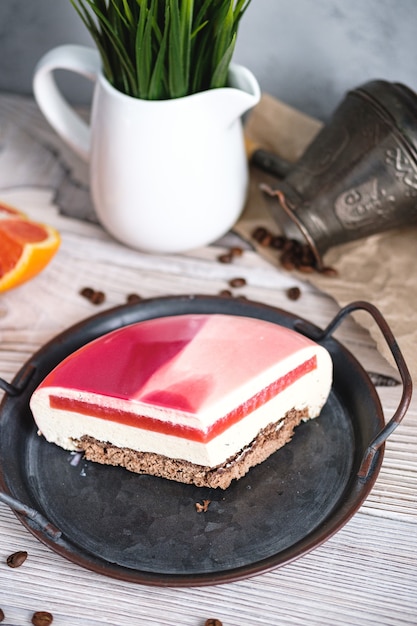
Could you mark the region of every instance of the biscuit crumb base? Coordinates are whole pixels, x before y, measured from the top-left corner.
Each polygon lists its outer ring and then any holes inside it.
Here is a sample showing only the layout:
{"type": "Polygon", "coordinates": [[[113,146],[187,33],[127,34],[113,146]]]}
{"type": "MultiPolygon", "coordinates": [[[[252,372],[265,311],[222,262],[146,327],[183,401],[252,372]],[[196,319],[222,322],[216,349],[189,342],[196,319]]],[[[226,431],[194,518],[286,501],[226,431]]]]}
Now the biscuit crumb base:
{"type": "Polygon", "coordinates": [[[226,489],[233,480],[237,480],[244,476],[251,468],[263,462],[272,454],[291,440],[295,429],[301,421],[309,419],[308,409],[300,410],[292,410],[286,413],[283,419],[264,428],[250,444],[233,457],[228,459],[224,464],[214,467],[202,466],[183,460],[170,458],[154,453],[137,451],[127,448],[119,448],[108,443],[99,441],[85,434],[74,442],[78,450],[83,451],[86,459],[98,463],[116,466],[121,466],[134,473],[153,475],[182,483],[191,484],[201,487],[205,487],[226,489]]]}

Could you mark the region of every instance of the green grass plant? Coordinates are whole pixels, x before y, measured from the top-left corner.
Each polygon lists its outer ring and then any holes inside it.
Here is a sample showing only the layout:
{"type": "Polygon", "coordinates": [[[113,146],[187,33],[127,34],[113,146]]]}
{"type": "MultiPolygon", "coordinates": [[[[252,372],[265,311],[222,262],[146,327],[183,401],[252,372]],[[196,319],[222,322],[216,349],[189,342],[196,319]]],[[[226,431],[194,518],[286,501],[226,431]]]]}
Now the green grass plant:
{"type": "Polygon", "coordinates": [[[160,100],[180,97],[201,91],[226,86],[228,70],[234,51],[239,23],[251,0],[70,0],[90,33],[98,49],[101,58],[104,75],[116,89],[133,97],[151,100],[160,100]]]}

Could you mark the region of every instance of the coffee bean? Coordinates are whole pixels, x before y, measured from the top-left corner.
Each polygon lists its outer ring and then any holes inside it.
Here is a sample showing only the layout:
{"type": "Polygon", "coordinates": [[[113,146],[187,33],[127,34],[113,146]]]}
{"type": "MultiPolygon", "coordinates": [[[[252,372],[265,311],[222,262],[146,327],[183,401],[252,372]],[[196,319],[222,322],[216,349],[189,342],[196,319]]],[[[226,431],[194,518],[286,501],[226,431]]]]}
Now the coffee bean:
{"type": "Polygon", "coordinates": [[[243,255],[243,250],[241,247],[237,246],[232,246],[227,252],[222,254],[217,257],[218,261],[222,263],[232,263],[234,259],[234,258],[239,257],[243,255]]]}
{"type": "Polygon", "coordinates": [[[139,302],[142,300],[141,296],[135,293],[132,293],[127,296],[126,300],[128,304],[134,304],[139,302]]]}
{"type": "Polygon", "coordinates": [[[291,300],[295,301],[299,299],[301,295],[301,291],[299,287],[292,287],[287,290],[287,297],[291,300]]]}
{"type": "Polygon", "coordinates": [[[272,236],[270,247],[276,250],[282,250],[284,247],[286,240],[286,238],[282,236],[274,236],[273,238],[272,236]]]}
{"type": "Polygon", "coordinates": [[[215,618],[210,618],[206,620],[205,625],[206,626],[222,626],[222,622],[219,620],[215,618]]]}
{"type": "Polygon", "coordinates": [[[260,244],[282,252],[280,258],[280,262],[283,268],[289,271],[297,270],[303,273],[311,273],[316,271],[327,277],[334,277],[338,276],[337,270],[332,267],[328,267],[318,268],[316,259],[312,250],[308,244],[304,244],[298,240],[294,239],[289,239],[282,235],[272,235],[265,227],[261,226],[254,229],[252,233],[252,238],[260,244]]]}
{"type": "Polygon", "coordinates": [[[291,239],[286,239],[285,243],[284,241],[283,251],[285,252],[289,252],[294,253],[294,252],[296,249],[296,244],[295,240],[291,239]]]}
{"type": "Polygon", "coordinates": [[[271,234],[270,233],[266,233],[263,237],[258,239],[258,242],[261,246],[266,247],[270,247],[273,238],[271,234]]]}
{"type": "Polygon", "coordinates": [[[230,248],[230,253],[231,253],[233,257],[239,257],[243,255],[243,250],[241,247],[237,246],[232,246],[234,247],[230,248]]]}
{"type": "Polygon", "coordinates": [[[235,278],[234,278],[229,281],[229,285],[234,288],[239,288],[244,286],[247,284],[245,278],[239,277],[235,278]]]}
{"type": "Polygon", "coordinates": [[[5,617],[4,611],[0,608],[0,622],[4,621],[5,617]]]}
{"type": "Polygon", "coordinates": [[[95,305],[98,305],[103,303],[105,299],[105,295],[104,292],[100,291],[94,291],[90,299],[91,303],[95,305]]]}
{"type": "Polygon", "coordinates": [[[90,300],[92,297],[94,293],[94,289],[93,289],[89,287],[84,287],[86,288],[81,289],[80,294],[81,295],[87,299],[90,300]]]}
{"type": "Polygon", "coordinates": [[[304,245],[302,249],[302,253],[300,259],[301,263],[307,265],[315,266],[316,262],[316,260],[314,254],[312,250],[308,245],[304,245]]]}
{"type": "Polygon", "coordinates": [[[52,614],[46,611],[38,611],[33,614],[32,619],[31,621],[34,626],[48,626],[53,622],[53,618],[52,614]]]}
{"type": "Polygon", "coordinates": [[[316,270],[316,260],[313,252],[310,247],[306,244],[307,245],[302,245],[300,249],[294,251],[294,258],[297,270],[303,273],[311,273],[316,270]]]}
{"type": "Polygon", "coordinates": [[[81,295],[87,299],[93,304],[97,305],[102,303],[105,299],[105,294],[101,291],[97,291],[93,289],[90,287],[84,287],[80,292],[81,295]]]}
{"type": "Polygon", "coordinates": [[[257,227],[252,233],[252,237],[255,241],[260,242],[268,233],[267,229],[264,227],[257,227]]]}
{"type": "Polygon", "coordinates": [[[223,297],[232,297],[233,293],[229,290],[224,289],[219,292],[219,295],[223,297]]]}
{"type": "Polygon", "coordinates": [[[222,254],[217,257],[218,261],[225,264],[232,263],[233,259],[233,256],[230,251],[226,253],[222,254]]]}
{"type": "Polygon", "coordinates": [[[17,551],[7,557],[7,565],[12,568],[17,568],[21,566],[25,561],[27,559],[28,553],[25,551],[17,551]]]}
{"type": "Polygon", "coordinates": [[[280,260],[282,267],[288,271],[291,271],[297,268],[293,258],[292,254],[288,251],[285,251],[282,255],[280,259],[280,260]]]}

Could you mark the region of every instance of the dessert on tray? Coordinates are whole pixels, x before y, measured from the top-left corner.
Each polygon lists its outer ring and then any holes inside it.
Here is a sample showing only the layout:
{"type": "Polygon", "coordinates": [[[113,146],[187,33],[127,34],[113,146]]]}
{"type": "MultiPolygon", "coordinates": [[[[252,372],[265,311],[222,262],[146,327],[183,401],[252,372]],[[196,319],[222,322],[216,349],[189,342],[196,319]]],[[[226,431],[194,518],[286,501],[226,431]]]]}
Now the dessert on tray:
{"type": "Polygon", "coordinates": [[[62,361],[45,379],[33,393],[30,404],[39,432],[49,441],[69,450],[83,450],[87,459],[105,464],[120,465],[134,472],[150,474],[181,482],[204,486],[226,488],[289,441],[299,422],[318,416],[329,395],[332,382],[332,362],[327,350],[300,334],[276,324],[249,317],[215,314],[185,314],[142,321],[111,332],[87,344],[62,361]]]}

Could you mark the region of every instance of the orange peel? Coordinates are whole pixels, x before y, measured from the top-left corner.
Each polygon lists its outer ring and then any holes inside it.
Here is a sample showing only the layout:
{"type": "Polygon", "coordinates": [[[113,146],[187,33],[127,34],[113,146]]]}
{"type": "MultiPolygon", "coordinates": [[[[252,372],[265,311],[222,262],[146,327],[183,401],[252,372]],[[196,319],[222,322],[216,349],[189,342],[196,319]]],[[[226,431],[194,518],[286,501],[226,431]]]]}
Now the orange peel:
{"type": "Polygon", "coordinates": [[[58,249],[61,241],[58,231],[49,225],[35,222],[20,211],[6,204],[0,203],[0,292],[16,287],[31,279],[43,270],[53,257],[58,249]]]}

